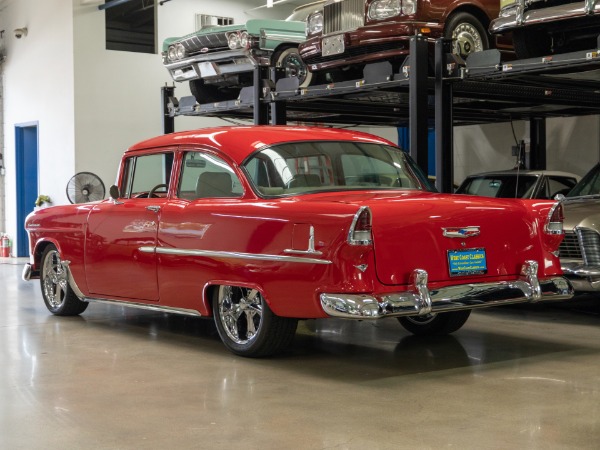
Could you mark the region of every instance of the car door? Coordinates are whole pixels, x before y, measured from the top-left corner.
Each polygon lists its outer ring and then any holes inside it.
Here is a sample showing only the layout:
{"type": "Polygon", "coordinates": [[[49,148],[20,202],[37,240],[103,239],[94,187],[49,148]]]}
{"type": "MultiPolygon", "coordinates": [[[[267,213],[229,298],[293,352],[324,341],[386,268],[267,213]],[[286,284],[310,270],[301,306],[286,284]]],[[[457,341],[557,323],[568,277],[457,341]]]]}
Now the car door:
{"type": "Polygon", "coordinates": [[[162,151],[152,154],[142,154],[125,159],[125,171],[121,186],[121,194],[118,201],[106,201],[96,205],[90,213],[86,235],[85,258],[86,277],[89,290],[93,297],[123,298],[127,299],[157,301],[159,297],[157,278],[157,258],[154,250],[157,244],[157,236],[162,208],[168,200],[174,153],[162,151]]]}

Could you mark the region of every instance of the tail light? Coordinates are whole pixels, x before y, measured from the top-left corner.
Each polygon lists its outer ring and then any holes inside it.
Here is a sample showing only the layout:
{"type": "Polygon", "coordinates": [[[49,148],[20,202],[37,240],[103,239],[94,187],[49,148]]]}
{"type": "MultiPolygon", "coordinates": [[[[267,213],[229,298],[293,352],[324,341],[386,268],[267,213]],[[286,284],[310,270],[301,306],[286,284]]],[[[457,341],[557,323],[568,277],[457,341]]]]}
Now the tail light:
{"type": "Polygon", "coordinates": [[[372,218],[370,209],[367,207],[361,207],[355,215],[349,231],[348,242],[351,245],[372,245],[372,218]]]}
{"type": "Polygon", "coordinates": [[[562,203],[558,202],[551,209],[548,215],[548,220],[545,226],[545,233],[552,235],[563,235],[563,227],[564,215],[562,203]]]}

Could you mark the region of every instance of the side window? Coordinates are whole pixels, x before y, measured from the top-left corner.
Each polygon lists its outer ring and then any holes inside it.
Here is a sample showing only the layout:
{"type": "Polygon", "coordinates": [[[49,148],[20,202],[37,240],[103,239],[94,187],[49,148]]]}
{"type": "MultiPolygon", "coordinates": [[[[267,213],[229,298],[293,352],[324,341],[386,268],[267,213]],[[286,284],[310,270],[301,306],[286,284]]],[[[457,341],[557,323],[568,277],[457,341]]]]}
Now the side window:
{"type": "Polygon", "coordinates": [[[572,178],[558,177],[553,176],[548,178],[549,190],[549,198],[551,199],[558,194],[566,195],[576,184],[576,179],[572,178]]]}
{"type": "Polygon", "coordinates": [[[211,154],[200,152],[187,152],[184,157],[178,192],[178,197],[191,200],[202,198],[224,198],[239,197],[243,195],[243,189],[239,180],[230,166],[223,160],[211,154]]]}
{"type": "Polygon", "coordinates": [[[123,197],[128,198],[143,198],[147,197],[150,191],[155,189],[157,196],[162,197],[166,196],[173,163],[173,153],[158,153],[160,154],[147,155],[129,158],[126,163],[126,177],[123,188],[123,197]],[[161,185],[162,187],[156,188],[161,185]]]}

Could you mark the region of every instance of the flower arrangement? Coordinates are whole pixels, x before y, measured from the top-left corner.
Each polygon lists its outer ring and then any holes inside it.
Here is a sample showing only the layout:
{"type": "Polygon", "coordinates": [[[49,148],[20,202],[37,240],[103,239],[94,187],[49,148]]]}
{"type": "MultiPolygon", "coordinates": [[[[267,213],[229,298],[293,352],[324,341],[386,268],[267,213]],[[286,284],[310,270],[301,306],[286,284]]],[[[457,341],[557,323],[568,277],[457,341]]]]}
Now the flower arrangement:
{"type": "Polygon", "coordinates": [[[35,206],[38,207],[40,207],[45,204],[51,204],[52,202],[51,198],[49,196],[40,194],[35,201],[35,206]]]}

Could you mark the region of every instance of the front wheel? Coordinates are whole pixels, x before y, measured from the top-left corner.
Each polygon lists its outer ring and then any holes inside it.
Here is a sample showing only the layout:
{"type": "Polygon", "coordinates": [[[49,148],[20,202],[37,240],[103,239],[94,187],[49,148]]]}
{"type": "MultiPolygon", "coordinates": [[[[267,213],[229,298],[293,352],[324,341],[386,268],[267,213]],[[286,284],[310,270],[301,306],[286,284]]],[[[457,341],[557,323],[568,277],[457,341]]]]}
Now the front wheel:
{"type": "Polygon", "coordinates": [[[248,357],[259,357],[272,355],[283,350],[291,344],[297,327],[297,319],[279,317],[272,312],[259,291],[255,289],[235,286],[220,286],[214,291],[213,302],[213,314],[218,333],[222,341],[229,350],[238,355],[248,357]]]}
{"type": "Polygon", "coordinates": [[[477,18],[471,14],[464,12],[459,12],[450,16],[446,24],[444,34],[444,38],[453,39],[453,53],[465,58],[472,53],[490,49],[490,40],[485,28],[477,18]]]}
{"type": "Polygon", "coordinates": [[[54,245],[50,244],[45,249],[42,255],[41,264],[40,282],[43,299],[48,309],[52,314],[60,316],[69,316],[78,315],[86,310],[88,303],[80,300],[75,294],[69,284],[67,270],[63,264],[59,253],[57,249],[54,245]]]}
{"type": "Polygon", "coordinates": [[[272,58],[272,64],[273,66],[284,70],[286,79],[294,77],[298,78],[300,88],[308,87],[311,83],[313,74],[308,69],[307,65],[301,60],[297,47],[289,47],[282,49],[275,52],[272,58]]]}
{"type": "Polygon", "coordinates": [[[428,314],[423,316],[419,316],[399,317],[398,320],[402,326],[413,334],[422,336],[431,335],[446,335],[458,330],[462,327],[470,316],[471,310],[462,310],[453,312],[428,314]]]}

